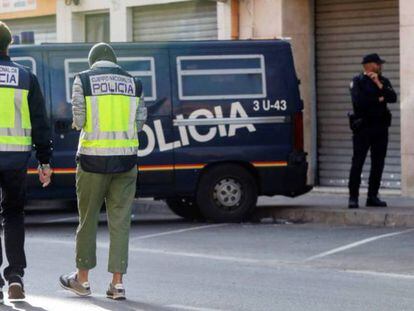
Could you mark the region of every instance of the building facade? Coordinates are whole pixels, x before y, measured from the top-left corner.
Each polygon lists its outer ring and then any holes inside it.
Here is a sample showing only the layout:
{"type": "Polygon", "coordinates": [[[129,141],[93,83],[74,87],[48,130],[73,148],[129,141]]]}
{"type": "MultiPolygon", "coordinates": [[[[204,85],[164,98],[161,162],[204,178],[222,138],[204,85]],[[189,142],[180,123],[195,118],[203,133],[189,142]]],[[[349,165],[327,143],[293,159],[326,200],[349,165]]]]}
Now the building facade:
{"type": "Polygon", "coordinates": [[[44,0],[0,0],[0,20],[7,22],[7,23],[12,30],[14,35],[21,39],[21,32],[34,31],[34,43],[52,42],[56,42],[57,39],[56,34],[56,1],[44,0]]]}
{"type": "MultiPolygon", "coordinates": [[[[35,42],[86,42],[109,41],[118,42],[164,40],[249,39],[290,38],[293,48],[297,72],[301,82],[301,91],[305,104],[305,143],[311,163],[309,177],[314,184],[325,186],[346,187],[352,152],[351,134],[347,124],[347,113],[351,108],[349,93],[349,83],[353,76],[361,71],[360,59],[367,53],[376,52],[386,59],[385,75],[389,77],[400,96],[399,104],[390,106],[394,116],[390,134],[390,143],[383,180],[383,187],[397,190],[401,189],[404,194],[414,196],[414,141],[409,138],[414,129],[414,102],[411,85],[414,80],[414,69],[410,57],[414,52],[414,42],[411,38],[414,33],[414,3],[409,0],[219,0],[60,0],[55,1],[39,0],[0,0],[0,8],[2,2],[25,2],[28,10],[21,9],[4,12],[0,9],[0,19],[6,20],[16,31],[35,30],[35,42]]],[[[363,178],[365,183],[368,173],[365,169],[363,178]]]]}

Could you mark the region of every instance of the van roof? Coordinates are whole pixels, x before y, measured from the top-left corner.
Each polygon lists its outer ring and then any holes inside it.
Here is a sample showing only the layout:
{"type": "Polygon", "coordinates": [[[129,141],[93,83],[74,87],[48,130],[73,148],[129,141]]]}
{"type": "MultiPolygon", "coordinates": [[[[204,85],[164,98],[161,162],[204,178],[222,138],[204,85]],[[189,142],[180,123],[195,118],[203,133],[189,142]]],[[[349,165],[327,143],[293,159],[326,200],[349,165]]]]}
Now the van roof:
{"type": "MultiPolygon", "coordinates": [[[[291,45],[287,40],[277,39],[272,40],[221,40],[199,41],[183,41],[141,42],[113,42],[109,44],[116,48],[126,48],[135,47],[151,49],[170,48],[188,48],[192,47],[196,48],[221,47],[250,47],[254,46],[261,47],[287,47],[291,45]]],[[[14,50],[25,49],[29,48],[34,50],[55,49],[65,48],[66,49],[90,48],[94,43],[44,43],[39,45],[12,45],[10,49],[14,50]]]]}

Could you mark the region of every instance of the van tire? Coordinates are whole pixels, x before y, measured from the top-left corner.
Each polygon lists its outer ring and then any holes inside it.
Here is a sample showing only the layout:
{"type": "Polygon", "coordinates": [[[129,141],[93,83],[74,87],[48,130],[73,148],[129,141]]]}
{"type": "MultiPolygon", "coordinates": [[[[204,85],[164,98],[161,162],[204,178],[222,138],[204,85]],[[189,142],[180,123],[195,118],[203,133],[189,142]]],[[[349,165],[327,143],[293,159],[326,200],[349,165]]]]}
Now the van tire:
{"type": "Polygon", "coordinates": [[[178,197],[176,198],[170,198],[166,199],[166,202],[171,211],[177,215],[187,220],[198,220],[200,221],[204,219],[201,213],[199,208],[196,203],[194,198],[190,198],[178,197]]]}
{"type": "Polygon", "coordinates": [[[257,202],[258,192],[256,180],[253,175],[242,166],[234,164],[223,164],[207,170],[202,176],[199,183],[197,191],[197,202],[203,216],[208,220],[214,222],[241,222],[250,218],[257,202]]]}

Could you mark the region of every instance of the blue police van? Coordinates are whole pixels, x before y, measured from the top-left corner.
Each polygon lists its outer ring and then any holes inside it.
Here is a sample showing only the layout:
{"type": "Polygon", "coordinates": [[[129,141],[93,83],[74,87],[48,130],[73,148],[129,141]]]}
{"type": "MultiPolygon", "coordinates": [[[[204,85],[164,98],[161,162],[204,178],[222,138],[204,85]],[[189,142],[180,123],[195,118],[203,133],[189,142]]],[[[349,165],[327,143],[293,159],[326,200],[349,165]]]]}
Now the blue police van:
{"type": "MultiPolygon", "coordinates": [[[[294,197],[305,193],[312,189],[306,183],[307,165],[306,154],[303,149],[303,104],[299,92],[299,81],[295,72],[290,43],[282,40],[266,40],[262,41],[202,41],[147,43],[113,43],[120,65],[142,81],[149,114],[148,121],[139,135],[140,147],[138,163],[139,179],[137,195],[141,197],[151,197],[164,200],[175,213],[186,218],[205,218],[211,221],[229,222],[245,220],[252,213],[259,195],[281,195],[294,197]]],[[[47,189],[41,188],[37,180],[35,158],[30,161],[28,192],[30,198],[52,199],[75,198],[75,158],[79,133],[71,129],[71,91],[74,78],[77,73],[88,68],[87,57],[91,44],[47,44],[45,45],[15,46],[9,51],[13,60],[30,68],[38,77],[44,92],[53,133],[54,149],[53,165],[54,169],[53,184],[47,189]]]]}

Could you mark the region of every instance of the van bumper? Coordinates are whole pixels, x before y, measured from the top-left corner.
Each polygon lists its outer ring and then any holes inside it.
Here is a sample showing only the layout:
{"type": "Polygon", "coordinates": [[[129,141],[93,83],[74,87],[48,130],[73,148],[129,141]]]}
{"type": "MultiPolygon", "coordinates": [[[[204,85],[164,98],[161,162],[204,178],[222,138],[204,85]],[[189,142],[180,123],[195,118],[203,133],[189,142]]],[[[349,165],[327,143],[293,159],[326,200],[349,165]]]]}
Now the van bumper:
{"type": "Polygon", "coordinates": [[[306,160],[306,153],[302,152],[297,152],[290,154],[287,166],[268,169],[259,169],[260,187],[260,194],[268,196],[278,195],[282,195],[290,197],[296,197],[311,191],[313,187],[307,184],[307,177],[308,163],[306,160]]]}

